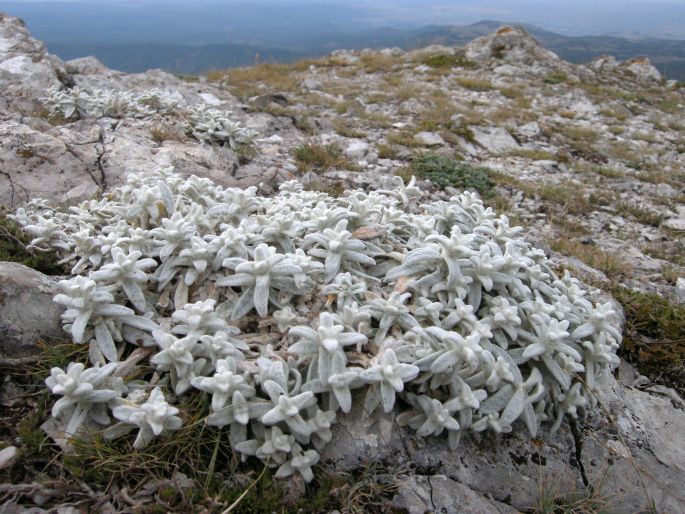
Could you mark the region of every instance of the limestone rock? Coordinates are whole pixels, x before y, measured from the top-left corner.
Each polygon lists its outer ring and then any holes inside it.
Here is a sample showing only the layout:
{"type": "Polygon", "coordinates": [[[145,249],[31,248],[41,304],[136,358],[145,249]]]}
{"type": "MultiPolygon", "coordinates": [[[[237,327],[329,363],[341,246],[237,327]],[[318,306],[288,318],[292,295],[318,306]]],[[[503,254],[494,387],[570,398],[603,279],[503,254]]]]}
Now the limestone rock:
{"type": "Polygon", "coordinates": [[[606,73],[614,71],[620,64],[617,59],[612,56],[605,55],[593,59],[589,65],[592,70],[599,73],[606,73]]]}
{"type": "MultiPolygon", "coordinates": [[[[558,487],[561,492],[584,491],[583,474],[590,484],[597,484],[607,474],[602,493],[610,499],[609,512],[634,512],[647,508],[651,498],[659,512],[681,512],[685,506],[679,492],[685,477],[685,447],[682,435],[685,431],[685,412],[682,405],[674,405],[672,398],[646,393],[610,378],[602,386],[599,398],[610,417],[600,413],[574,426],[565,421],[556,434],[550,434],[546,427],[533,439],[526,433],[524,427],[517,424],[510,435],[466,434],[456,451],[450,450],[445,439],[432,437],[424,440],[397,426],[392,415],[376,412],[370,416],[365,414],[360,405],[354,405],[350,413],[340,418],[334,428],[333,441],[322,451],[322,459],[327,460],[340,469],[352,469],[367,462],[379,461],[390,462],[400,466],[410,463],[420,469],[430,469],[472,490],[481,497],[486,495],[520,510],[529,509],[538,496],[541,476],[548,487],[558,487]]],[[[432,497],[409,487],[399,494],[404,505],[419,505],[432,497]]],[[[416,477],[424,491],[427,486],[425,477],[416,477]]],[[[452,490],[457,486],[451,482],[447,489],[452,490]]],[[[430,484],[435,487],[436,483],[431,476],[430,484]]]]}
{"type": "Polygon", "coordinates": [[[482,62],[492,59],[502,60],[510,64],[541,65],[550,65],[559,66],[561,62],[557,55],[541,46],[537,40],[520,27],[502,26],[493,33],[476,39],[465,46],[465,55],[467,59],[478,62],[482,62]]]}
{"type": "Polygon", "coordinates": [[[633,73],[638,80],[644,82],[660,82],[663,78],[660,72],[653,66],[648,58],[634,58],[625,62],[624,65],[629,71],[633,73]]]}
{"type": "Polygon", "coordinates": [[[91,56],[70,60],[65,62],[65,68],[67,72],[73,75],[88,74],[94,74],[103,72],[107,70],[104,64],[95,57],[91,56]]]}
{"type": "Polygon", "coordinates": [[[353,51],[345,50],[335,50],[330,54],[336,63],[345,64],[349,65],[352,64],[356,64],[360,59],[353,51]]]}
{"type": "Polygon", "coordinates": [[[38,106],[36,99],[43,95],[48,88],[70,83],[71,79],[67,73],[62,62],[57,58],[48,54],[44,44],[31,37],[22,20],[0,12],[0,85],[0,98],[5,105],[29,114],[38,106]]]}
{"type": "Polygon", "coordinates": [[[678,195],[678,191],[670,185],[666,183],[659,183],[656,187],[656,193],[665,197],[672,198],[678,195]]]}
{"type": "Polygon", "coordinates": [[[541,130],[539,124],[535,121],[533,121],[519,127],[518,127],[516,131],[518,135],[531,139],[535,138],[539,135],[541,130]]]}
{"type": "Polygon", "coordinates": [[[250,101],[251,104],[260,109],[263,109],[267,107],[272,104],[284,107],[288,105],[289,101],[285,95],[281,93],[268,93],[252,98],[250,101]]]}
{"type": "Polygon", "coordinates": [[[71,145],[80,139],[78,133],[70,132],[74,136],[70,141],[60,137],[60,129],[53,133],[34,130],[25,124],[14,121],[0,122],[0,150],[3,162],[3,171],[0,175],[0,203],[14,207],[17,207],[31,198],[42,197],[59,201],[65,193],[89,181],[100,187],[102,184],[97,163],[97,153],[94,145],[71,145]]]}
{"type": "Polygon", "coordinates": [[[154,148],[150,143],[149,129],[137,120],[126,120],[120,124],[121,128],[110,137],[106,138],[102,147],[104,151],[100,160],[106,179],[105,188],[116,187],[123,184],[127,173],[133,170],[141,172],[163,169],[171,169],[186,176],[193,174],[210,178],[219,184],[228,187],[237,185],[232,173],[238,168],[238,157],[231,148],[201,144],[191,139],[185,142],[175,141],[165,141],[161,148],[154,148]]]}
{"type": "Polygon", "coordinates": [[[44,275],[37,271],[17,263],[0,262],[0,332],[3,336],[0,340],[0,353],[13,358],[25,356],[36,350],[36,342],[41,339],[47,342],[65,339],[67,335],[63,332],[60,317],[64,309],[51,300],[59,292],[58,279],[44,275]]]}
{"type": "Polygon", "coordinates": [[[367,153],[370,147],[369,143],[362,140],[353,140],[347,147],[345,150],[345,155],[350,158],[355,159],[362,159],[367,153]]]}
{"type": "Polygon", "coordinates": [[[489,514],[493,513],[506,514],[514,514],[520,512],[504,503],[495,500],[479,493],[467,486],[444,475],[439,474],[430,476],[412,475],[398,478],[398,492],[393,499],[393,506],[409,514],[423,514],[427,512],[439,512],[447,514],[459,514],[463,513],[476,514],[489,514]]]}
{"type": "Polygon", "coordinates": [[[519,144],[515,140],[508,131],[500,127],[474,127],[472,129],[475,141],[488,151],[497,154],[509,151],[514,149],[519,148],[519,144]]]}
{"type": "Polygon", "coordinates": [[[673,230],[681,231],[685,231],[685,206],[679,205],[677,208],[677,215],[669,218],[665,220],[663,224],[667,227],[673,230]]]}
{"type": "Polygon", "coordinates": [[[83,183],[68,191],[63,195],[60,203],[66,206],[78,205],[84,201],[92,199],[100,192],[100,188],[92,181],[85,181],[83,183]]]}
{"type": "Polygon", "coordinates": [[[312,91],[317,90],[321,88],[322,84],[319,80],[314,77],[308,77],[303,81],[301,85],[303,89],[310,91],[312,91]]]}
{"type": "Polygon", "coordinates": [[[398,57],[404,55],[405,51],[398,47],[393,47],[391,48],[386,48],[382,49],[378,52],[380,55],[387,56],[398,57]]]}
{"type": "Polygon", "coordinates": [[[414,140],[419,144],[426,146],[437,146],[445,144],[444,139],[438,134],[434,132],[420,132],[414,135],[414,140]]]}

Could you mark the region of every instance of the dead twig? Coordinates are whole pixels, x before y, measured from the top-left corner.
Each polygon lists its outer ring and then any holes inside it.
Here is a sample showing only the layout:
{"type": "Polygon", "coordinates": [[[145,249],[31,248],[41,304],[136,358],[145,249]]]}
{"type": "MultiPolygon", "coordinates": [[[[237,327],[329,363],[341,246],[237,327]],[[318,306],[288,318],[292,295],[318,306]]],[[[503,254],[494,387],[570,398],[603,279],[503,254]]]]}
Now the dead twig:
{"type": "Polygon", "coordinates": [[[16,358],[0,358],[0,368],[20,368],[24,366],[29,364],[33,364],[41,360],[41,356],[28,356],[30,357],[16,358]]]}

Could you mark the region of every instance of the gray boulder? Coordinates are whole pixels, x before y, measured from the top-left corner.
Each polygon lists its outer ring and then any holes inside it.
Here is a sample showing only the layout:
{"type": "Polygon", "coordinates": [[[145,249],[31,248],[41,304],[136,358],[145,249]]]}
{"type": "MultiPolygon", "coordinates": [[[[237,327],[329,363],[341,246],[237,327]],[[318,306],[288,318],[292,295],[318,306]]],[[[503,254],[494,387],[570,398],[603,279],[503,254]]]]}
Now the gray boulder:
{"type": "Polygon", "coordinates": [[[499,127],[473,127],[474,140],[481,146],[489,152],[495,154],[506,152],[520,147],[519,145],[509,132],[503,128],[499,127]]]}
{"type": "Polygon", "coordinates": [[[364,158],[368,151],[369,151],[370,145],[365,141],[357,139],[352,139],[349,143],[345,150],[345,155],[350,158],[358,160],[364,158]]]}
{"type": "Polygon", "coordinates": [[[414,135],[414,141],[421,145],[426,146],[437,146],[445,144],[444,139],[438,134],[434,132],[420,132],[414,135]]]}
{"type": "Polygon", "coordinates": [[[609,73],[614,71],[620,64],[615,57],[608,55],[605,55],[594,58],[590,63],[589,66],[593,71],[600,73],[609,73]]]}
{"type": "Polygon", "coordinates": [[[676,208],[677,214],[676,216],[672,216],[664,221],[664,226],[677,231],[685,231],[685,206],[679,205],[676,208]]]}
{"type": "Polygon", "coordinates": [[[107,70],[106,66],[94,56],[88,56],[67,61],[64,63],[66,71],[72,75],[91,74],[101,73],[107,70]]]}
{"type": "Polygon", "coordinates": [[[0,334],[0,354],[13,358],[26,356],[36,351],[38,339],[48,342],[66,339],[67,335],[63,332],[60,317],[64,308],[51,300],[59,291],[57,278],[48,276],[18,263],[0,262],[0,334]]]}

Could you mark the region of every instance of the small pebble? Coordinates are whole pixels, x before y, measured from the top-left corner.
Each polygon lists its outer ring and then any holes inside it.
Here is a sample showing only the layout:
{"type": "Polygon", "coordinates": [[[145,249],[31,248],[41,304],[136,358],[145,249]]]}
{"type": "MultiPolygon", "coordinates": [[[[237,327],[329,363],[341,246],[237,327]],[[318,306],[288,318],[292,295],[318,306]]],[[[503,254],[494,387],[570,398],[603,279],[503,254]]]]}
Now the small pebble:
{"type": "Polygon", "coordinates": [[[0,470],[4,469],[9,468],[18,460],[19,454],[19,450],[14,446],[10,446],[0,450],[0,470]]]}

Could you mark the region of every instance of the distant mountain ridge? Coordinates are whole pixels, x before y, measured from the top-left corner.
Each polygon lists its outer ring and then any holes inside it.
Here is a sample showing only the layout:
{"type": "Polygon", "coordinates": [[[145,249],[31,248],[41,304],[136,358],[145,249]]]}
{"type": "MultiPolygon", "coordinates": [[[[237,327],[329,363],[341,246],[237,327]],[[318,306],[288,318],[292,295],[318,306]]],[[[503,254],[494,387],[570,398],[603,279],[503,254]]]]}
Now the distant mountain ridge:
{"type": "MultiPolygon", "coordinates": [[[[450,26],[433,25],[410,30],[380,28],[351,31],[301,31],[288,37],[282,34],[277,36],[255,34],[248,43],[244,39],[228,43],[216,43],[205,45],[150,43],[107,43],[47,42],[49,50],[65,60],[94,54],[108,67],[128,72],[138,72],[153,68],[162,68],[177,74],[199,74],[210,70],[251,65],[258,61],[292,62],[306,57],[318,57],[337,49],[379,48],[396,46],[409,49],[435,44],[462,46],[473,39],[491,33],[505,22],[485,20],[470,25],[450,26]]],[[[644,38],[638,39],[610,36],[564,36],[529,24],[512,24],[524,28],[550,50],[556,53],[563,59],[573,63],[585,63],[600,55],[608,54],[620,59],[642,56],[648,57],[666,77],[685,81],[685,40],[644,38]]]]}
{"type": "MultiPolygon", "coordinates": [[[[539,40],[544,47],[554,52],[563,59],[576,64],[588,62],[597,56],[608,54],[622,60],[634,57],[648,57],[659,70],[669,78],[685,80],[685,40],[647,38],[635,39],[611,36],[566,36],[551,32],[530,24],[512,24],[522,27],[539,40]]],[[[422,44],[430,44],[439,43],[447,45],[464,45],[475,37],[489,34],[505,23],[498,21],[487,20],[464,26],[438,26],[424,27],[418,31],[422,44]]]]}

